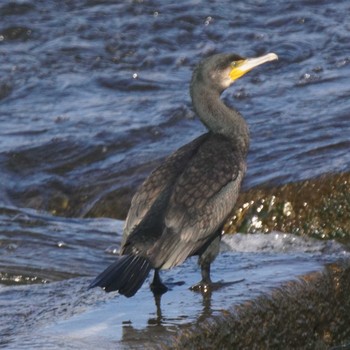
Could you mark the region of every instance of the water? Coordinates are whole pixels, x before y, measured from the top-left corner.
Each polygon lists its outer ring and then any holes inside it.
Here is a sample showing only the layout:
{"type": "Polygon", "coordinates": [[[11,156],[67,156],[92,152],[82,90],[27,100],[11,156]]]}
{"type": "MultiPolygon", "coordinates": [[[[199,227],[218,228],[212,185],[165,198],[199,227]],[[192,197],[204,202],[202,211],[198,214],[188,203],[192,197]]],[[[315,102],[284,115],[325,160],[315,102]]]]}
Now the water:
{"type": "Polygon", "coordinates": [[[267,1],[212,2],[190,1],[185,4],[153,1],[109,2],[90,1],[60,2],[17,2],[3,1],[1,6],[0,49],[1,64],[0,149],[2,197],[6,203],[54,212],[66,216],[100,215],[125,218],[127,204],[136,186],[165,155],[202,133],[204,129],[191,110],[188,87],[192,69],[201,58],[215,52],[237,52],[246,56],[254,56],[268,52],[277,52],[280,62],[265,65],[238,81],[224,96],[227,102],[236,106],[246,118],[250,126],[252,142],[248,160],[249,170],[245,183],[245,188],[267,182],[278,183],[310,178],[324,173],[348,170],[350,162],[348,113],[350,104],[348,83],[350,54],[347,42],[350,28],[346,16],[350,5],[344,0],[334,6],[330,3],[306,1],[296,3],[276,2],[272,8],[267,1]],[[98,202],[109,198],[113,199],[115,209],[98,210],[98,202]]]}
{"type": "MultiPolygon", "coordinates": [[[[350,157],[349,90],[350,62],[348,0],[337,1],[336,5],[325,1],[274,2],[262,1],[189,1],[185,3],[164,1],[3,1],[0,5],[0,240],[0,303],[8,306],[0,324],[12,326],[6,331],[7,347],[18,337],[29,348],[39,344],[41,339],[48,339],[41,327],[91,311],[91,320],[105,301],[123,304],[126,300],[85,291],[86,283],[109,263],[118,247],[122,223],[113,219],[124,219],[131,196],[142,179],[170,152],[199,135],[205,130],[192,112],[188,89],[192,69],[201,58],[216,52],[235,52],[245,56],[255,56],[269,52],[277,53],[280,60],[250,72],[223,95],[227,103],[235,106],[246,118],[251,130],[251,142],[245,188],[265,183],[276,184],[298,181],[331,172],[349,171],[350,157]],[[53,299],[58,290],[62,294],[56,314],[48,312],[47,301],[53,299]],[[78,294],[68,312],[63,305],[68,305],[73,291],[78,294]],[[30,321],[28,329],[21,330],[21,323],[28,316],[30,321]],[[28,306],[44,299],[39,309],[28,306]]],[[[186,275],[186,287],[179,287],[179,300],[196,298],[187,294],[187,286],[197,280],[197,270],[192,277],[193,261],[168,276],[186,275]]],[[[305,268],[292,258],[294,271],[301,273],[321,267],[311,259],[305,268]]],[[[224,264],[219,262],[213,273],[221,277],[224,264]]],[[[185,317],[195,317],[201,307],[196,307],[185,317]]],[[[260,275],[255,265],[248,264],[248,271],[260,275]]],[[[242,284],[236,284],[237,296],[243,293],[242,284]]],[[[120,325],[122,319],[117,316],[109,322],[120,325]]],[[[145,315],[140,322],[140,328],[147,329],[145,315]]],[[[171,313],[179,306],[171,304],[166,311],[171,313]]],[[[263,289],[256,279],[251,284],[263,289]]],[[[153,317],[154,310],[144,306],[153,317]]],[[[239,272],[229,278],[239,279],[239,272]]],[[[147,285],[140,293],[148,293],[147,285]]],[[[176,315],[175,325],[181,324],[176,315]]],[[[102,333],[107,334],[108,324],[102,333]]]]}
{"type": "MultiPolygon", "coordinates": [[[[152,348],[161,342],[165,342],[182,330],[201,322],[210,316],[221,315],[227,308],[258,296],[285,282],[298,279],[300,275],[320,270],[325,264],[350,256],[340,244],[332,241],[319,241],[276,232],[269,234],[225,236],[223,241],[221,253],[213,265],[214,281],[224,281],[228,284],[205,297],[198,293],[192,292],[188,288],[199,279],[199,272],[194,259],[190,259],[180,266],[162,274],[164,281],[171,289],[162,297],[160,309],[157,309],[147,281],[135,297],[128,299],[115,293],[107,294],[99,289],[86,290],[91,278],[85,277],[72,277],[72,273],[84,275],[86,265],[92,272],[101,258],[87,258],[84,265],[79,265],[79,259],[92,249],[76,242],[74,237],[65,237],[66,247],[76,253],[67,255],[62,252],[60,261],[46,263],[55,271],[71,265],[71,273],[63,277],[64,281],[40,284],[14,285],[0,288],[0,304],[3,320],[0,319],[0,327],[2,334],[0,345],[8,349],[44,348],[49,349],[68,348],[73,349],[118,348],[152,348]]],[[[111,227],[111,221],[99,220],[100,231],[108,232],[111,227]]],[[[87,235],[94,225],[91,221],[85,231],[87,235]]],[[[52,219],[52,227],[59,224],[58,220],[52,219]]]]}

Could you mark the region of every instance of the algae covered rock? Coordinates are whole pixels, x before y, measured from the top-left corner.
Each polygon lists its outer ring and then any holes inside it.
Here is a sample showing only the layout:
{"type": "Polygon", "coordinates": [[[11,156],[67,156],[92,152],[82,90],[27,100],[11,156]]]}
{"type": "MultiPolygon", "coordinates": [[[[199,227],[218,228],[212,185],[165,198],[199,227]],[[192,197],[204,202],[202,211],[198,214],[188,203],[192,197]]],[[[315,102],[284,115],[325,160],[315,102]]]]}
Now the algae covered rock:
{"type": "Polygon", "coordinates": [[[302,235],[312,236],[319,239],[335,239],[346,242],[350,241],[350,173],[342,173],[344,174],[326,175],[319,178],[270,188],[263,187],[255,188],[241,194],[237,203],[235,211],[225,226],[225,233],[246,232],[270,232],[274,230],[302,235]]]}

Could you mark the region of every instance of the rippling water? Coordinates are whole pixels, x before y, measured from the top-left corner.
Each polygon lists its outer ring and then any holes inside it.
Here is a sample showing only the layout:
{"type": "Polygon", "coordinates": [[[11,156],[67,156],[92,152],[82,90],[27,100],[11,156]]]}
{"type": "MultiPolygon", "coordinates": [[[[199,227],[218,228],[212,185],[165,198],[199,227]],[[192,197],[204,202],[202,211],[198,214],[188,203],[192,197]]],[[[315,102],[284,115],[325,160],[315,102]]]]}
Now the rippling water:
{"type": "MultiPolygon", "coordinates": [[[[350,171],[349,134],[350,87],[349,2],[303,1],[294,2],[278,1],[189,1],[185,3],[166,1],[96,1],[90,0],[64,1],[3,1],[0,6],[0,226],[0,277],[5,284],[43,283],[81,276],[92,276],[102,269],[114,256],[102,253],[106,249],[110,253],[119,247],[114,233],[121,230],[119,221],[95,219],[91,217],[124,218],[130,197],[146,174],[169,153],[200,134],[205,130],[192,111],[188,90],[192,69],[201,58],[216,52],[235,52],[245,56],[254,56],[269,52],[277,53],[280,60],[249,73],[223,95],[227,103],[235,106],[247,119],[252,133],[245,188],[265,183],[277,184],[306,179],[329,172],[350,171]],[[49,214],[61,215],[56,219],[49,214]]],[[[0,294],[6,295],[6,287],[1,287],[0,294]]],[[[12,319],[9,311],[7,321],[12,319]]]]}
{"type": "MultiPolygon", "coordinates": [[[[0,50],[1,64],[0,97],[1,137],[0,141],[3,193],[8,203],[53,211],[59,207],[65,215],[86,215],[98,200],[113,197],[117,203],[119,196],[129,193],[164,156],[205,130],[192,112],[188,90],[192,68],[202,57],[217,52],[237,52],[246,56],[253,56],[272,51],[279,55],[279,62],[267,65],[251,73],[236,83],[225,95],[227,102],[236,106],[246,118],[250,126],[252,140],[246,186],[269,182],[278,183],[308,178],[328,172],[348,170],[350,162],[349,90],[350,48],[347,44],[350,28],[346,17],[350,6],[346,1],[340,1],[334,6],[326,2],[305,1],[296,3],[276,2],[272,8],[266,1],[211,2],[193,1],[182,3],[147,1],[116,2],[112,1],[38,2],[7,2],[1,5],[0,50]],[[55,197],[69,198],[66,207],[53,201],[55,197]]],[[[118,207],[111,213],[120,218],[125,216],[125,209],[118,207]]]]}

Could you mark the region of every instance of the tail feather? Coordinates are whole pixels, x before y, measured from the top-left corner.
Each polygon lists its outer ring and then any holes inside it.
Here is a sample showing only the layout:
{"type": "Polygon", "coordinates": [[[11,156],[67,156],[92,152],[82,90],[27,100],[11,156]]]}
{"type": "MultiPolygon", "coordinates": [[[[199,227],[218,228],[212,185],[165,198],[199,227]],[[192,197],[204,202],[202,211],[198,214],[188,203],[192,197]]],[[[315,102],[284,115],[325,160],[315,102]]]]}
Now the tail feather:
{"type": "Polygon", "coordinates": [[[124,284],[124,286],[123,287],[119,289],[119,294],[120,293],[126,296],[131,296],[135,294],[141,287],[144,282],[144,281],[148,275],[151,268],[149,261],[145,259],[141,262],[139,266],[133,266],[128,270],[132,270],[128,272],[130,277],[128,283],[124,284]]]}
{"type": "Polygon", "coordinates": [[[129,297],[133,296],[141,287],[148,275],[152,267],[148,260],[140,256],[124,255],[119,258],[119,259],[104,270],[89,286],[91,288],[98,286],[104,289],[106,292],[117,291],[121,294],[129,297]]]}

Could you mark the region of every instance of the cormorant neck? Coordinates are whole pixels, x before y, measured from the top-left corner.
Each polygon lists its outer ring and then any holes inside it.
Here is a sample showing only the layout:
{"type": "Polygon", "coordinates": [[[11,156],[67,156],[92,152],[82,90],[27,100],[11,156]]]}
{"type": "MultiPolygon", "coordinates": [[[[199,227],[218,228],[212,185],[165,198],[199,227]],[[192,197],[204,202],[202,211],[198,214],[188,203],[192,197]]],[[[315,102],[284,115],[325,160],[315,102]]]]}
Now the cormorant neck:
{"type": "Polygon", "coordinates": [[[197,85],[196,88],[191,88],[191,94],[193,106],[195,111],[205,126],[211,131],[216,134],[220,134],[231,140],[238,150],[241,150],[244,156],[248,152],[249,144],[249,131],[248,126],[239,112],[229,107],[221,100],[219,92],[205,87],[201,87],[197,85]]]}

